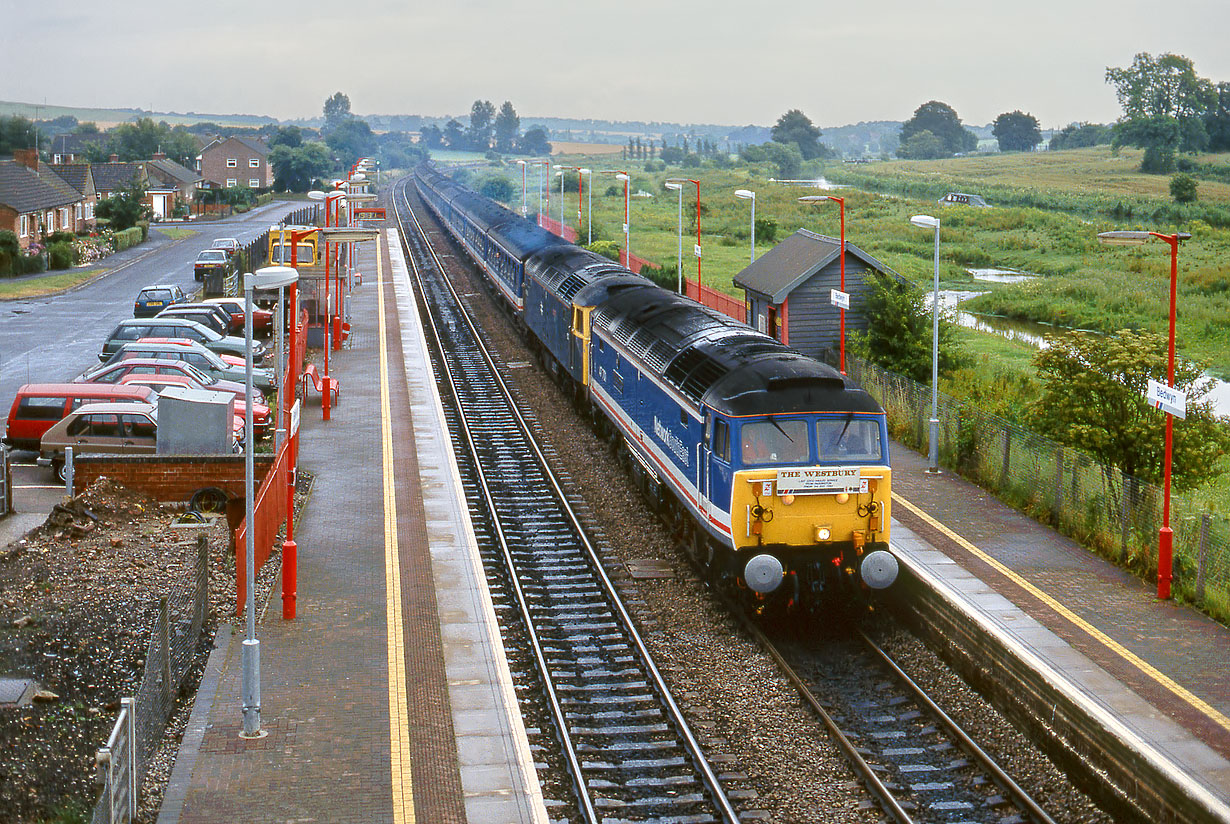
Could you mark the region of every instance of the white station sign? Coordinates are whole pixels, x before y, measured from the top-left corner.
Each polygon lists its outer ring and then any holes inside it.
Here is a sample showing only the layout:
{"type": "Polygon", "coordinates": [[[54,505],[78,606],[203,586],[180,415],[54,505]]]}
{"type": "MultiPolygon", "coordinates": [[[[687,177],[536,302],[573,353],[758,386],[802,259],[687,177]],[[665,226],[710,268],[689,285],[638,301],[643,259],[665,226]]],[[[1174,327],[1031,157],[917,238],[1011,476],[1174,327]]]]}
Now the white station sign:
{"type": "Polygon", "coordinates": [[[290,429],[288,437],[292,437],[297,434],[299,428],[301,412],[301,400],[297,398],[290,410],[290,429]]]}
{"type": "Polygon", "coordinates": [[[831,289],[831,304],[842,309],[849,310],[850,306],[850,297],[849,293],[835,289],[831,289]]]}
{"type": "Polygon", "coordinates": [[[866,490],[866,483],[860,478],[860,467],[812,467],[814,468],[779,469],[776,480],[778,495],[793,494],[854,493],[866,490]]]}
{"type": "Polygon", "coordinates": [[[1146,397],[1148,402],[1157,409],[1185,420],[1186,410],[1186,395],[1183,391],[1151,379],[1149,379],[1146,397]]]}

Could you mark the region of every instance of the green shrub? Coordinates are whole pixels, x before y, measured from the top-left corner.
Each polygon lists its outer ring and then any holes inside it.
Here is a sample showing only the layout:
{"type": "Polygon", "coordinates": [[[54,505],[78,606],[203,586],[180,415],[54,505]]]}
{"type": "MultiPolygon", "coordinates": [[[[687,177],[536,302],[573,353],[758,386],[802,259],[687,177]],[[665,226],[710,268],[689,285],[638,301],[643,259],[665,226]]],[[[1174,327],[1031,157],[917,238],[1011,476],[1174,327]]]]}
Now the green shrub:
{"type": "Polygon", "coordinates": [[[137,245],[143,241],[141,227],[135,226],[124,230],[115,232],[115,249],[117,252],[122,251],[137,245]]]}
{"type": "Polygon", "coordinates": [[[71,268],[76,263],[76,252],[73,243],[69,241],[60,241],[52,243],[48,246],[49,260],[49,268],[59,270],[71,268]]]}
{"type": "Polygon", "coordinates": [[[58,231],[49,235],[44,239],[44,243],[49,246],[61,242],[72,242],[77,237],[73,232],[65,231],[58,231]]]}
{"type": "Polygon", "coordinates": [[[0,276],[16,274],[14,266],[20,254],[20,245],[15,233],[8,230],[0,230],[0,276]]]}
{"type": "Polygon", "coordinates": [[[140,229],[140,242],[144,242],[148,239],[149,225],[149,221],[141,221],[136,224],[136,228],[140,229]]]}
{"type": "Polygon", "coordinates": [[[38,274],[46,271],[46,256],[41,250],[37,253],[32,255],[24,255],[18,258],[20,265],[20,270],[14,274],[38,274]]]}
{"type": "Polygon", "coordinates": [[[1197,201],[1197,181],[1188,174],[1180,173],[1172,177],[1169,184],[1169,192],[1176,203],[1191,203],[1197,201]]]}

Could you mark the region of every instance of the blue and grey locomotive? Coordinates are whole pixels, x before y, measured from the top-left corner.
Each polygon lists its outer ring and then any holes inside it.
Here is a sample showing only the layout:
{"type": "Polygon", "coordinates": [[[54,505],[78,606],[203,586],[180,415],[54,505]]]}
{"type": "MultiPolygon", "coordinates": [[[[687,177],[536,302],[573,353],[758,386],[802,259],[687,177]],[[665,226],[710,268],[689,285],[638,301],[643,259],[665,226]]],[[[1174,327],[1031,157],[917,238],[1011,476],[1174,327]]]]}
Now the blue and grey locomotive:
{"type": "Polygon", "coordinates": [[[495,289],[528,330],[528,337],[554,375],[588,408],[599,430],[622,450],[647,496],[672,523],[697,561],[717,579],[730,581],[754,603],[817,604],[825,594],[848,597],[892,584],[898,564],[888,550],[891,497],[886,414],[871,396],[835,370],[713,310],[661,288],[612,261],[567,242],[425,165],[415,171],[420,195],[485,272],[495,289]]]}

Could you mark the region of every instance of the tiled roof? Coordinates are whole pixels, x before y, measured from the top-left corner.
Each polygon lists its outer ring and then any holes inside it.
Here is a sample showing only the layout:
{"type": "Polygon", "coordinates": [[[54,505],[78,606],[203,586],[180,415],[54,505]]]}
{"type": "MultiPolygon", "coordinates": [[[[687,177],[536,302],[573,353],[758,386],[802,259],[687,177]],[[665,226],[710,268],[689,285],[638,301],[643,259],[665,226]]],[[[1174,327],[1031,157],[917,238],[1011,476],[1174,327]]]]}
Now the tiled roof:
{"type": "Polygon", "coordinates": [[[51,154],[83,154],[89,145],[100,143],[106,140],[106,136],[100,133],[96,134],[60,134],[53,137],[50,150],[51,154]]]}
{"type": "Polygon", "coordinates": [[[215,138],[204,146],[201,150],[202,155],[207,150],[219,147],[224,144],[229,140],[237,141],[249,149],[263,156],[268,155],[270,150],[264,143],[256,139],[240,136],[233,136],[229,137],[219,137],[215,138]]]}
{"type": "MultiPolygon", "coordinates": [[[[797,286],[838,258],[841,246],[839,239],[821,235],[805,229],[799,229],[733,277],[735,285],[770,297],[774,303],[780,303],[797,286]]],[[[899,278],[895,272],[846,239],[847,269],[851,259],[859,260],[869,267],[899,278]]]]}
{"type": "Polygon", "coordinates": [[[21,214],[73,204],[81,199],[81,195],[62,181],[57,185],[50,181],[54,175],[44,178],[23,165],[13,161],[0,161],[0,203],[21,214]]]}
{"type": "Polygon", "coordinates": [[[203,180],[199,174],[169,159],[155,159],[146,162],[147,173],[152,177],[156,178],[162,182],[178,186],[203,180]]]}
{"type": "Polygon", "coordinates": [[[95,183],[96,190],[100,192],[111,192],[120,190],[128,187],[135,181],[146,182],[147,178],[143,164],[126,162],[92,164],[91,168],[95,183]]]}
{"type": "Polygon", "coordinates": [[[51,166],[58,176],[82,195],[86,194],[89,185],[92,181],[90,164],[85,163],[74,163],[70,164],[55,164],[51,166]]]}

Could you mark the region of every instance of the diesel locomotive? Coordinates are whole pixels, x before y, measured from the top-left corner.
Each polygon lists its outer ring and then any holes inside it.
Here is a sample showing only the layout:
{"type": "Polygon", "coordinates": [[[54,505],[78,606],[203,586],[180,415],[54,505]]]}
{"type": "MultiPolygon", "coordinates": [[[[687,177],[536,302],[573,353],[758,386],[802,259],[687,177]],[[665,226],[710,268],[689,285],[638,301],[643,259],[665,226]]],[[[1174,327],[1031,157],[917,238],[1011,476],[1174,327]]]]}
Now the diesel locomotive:
{"type": "Polygon", "coordinates": [[[518,320],[549,371],[592,417],[597,429],[620,450],[646,496],[671,525],[699,564],[755,606],[815,607],[833,597],[848,601],[892,584],[899,565],[889,550],[891,480],[885,412],[871,396],[837,371],[733,319],[663,288],[602,256],[573,245],[425,164],[414,172],[419,195],[486,274],[496,292],[518,320]]]}

